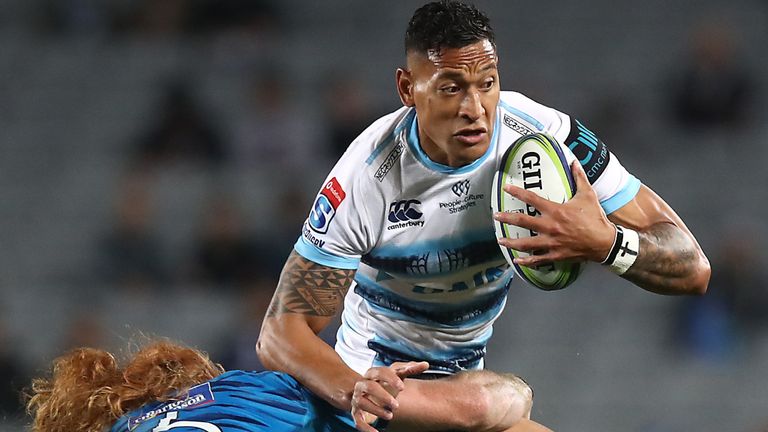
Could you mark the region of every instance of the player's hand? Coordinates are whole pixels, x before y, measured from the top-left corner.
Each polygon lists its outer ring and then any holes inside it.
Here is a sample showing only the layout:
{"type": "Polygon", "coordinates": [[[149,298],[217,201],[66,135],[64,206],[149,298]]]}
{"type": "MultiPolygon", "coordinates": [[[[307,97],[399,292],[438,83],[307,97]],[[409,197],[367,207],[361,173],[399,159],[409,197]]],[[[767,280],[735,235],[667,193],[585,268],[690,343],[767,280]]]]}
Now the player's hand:
{"type": "Polygon", "coordinates": [[[498,243],[505,247],[536,254],[515,259],[516,264],[531,267],[535,267],[541,264],[557,261],[603,261],[607,256],[612,246],[615,235],[615,227],[608,219],[600,205],[598,198],[588,181],[587,177],[577,160],[570,165],[576,183],[576,193],[570,200],[563,204],[550,201],[522,188],[511,185],[504,186],[505,192],[536,208],[541,214],[535,217],[519,213],[495,213],[494,220],[536,231],[539,235],[529,238],[511,239],[501,238],[498,243]]]}
{"type": "Polygon", "coordinates": [[[397,362],[388,367],[371,367],[355,385],[351,403],[352,407],[351,412],[356,428],[363,432],[377,432],[370,424],[381,418],[385,420],[391,420],[398,407],[397,395],[405,388],[403,378],[422,373],[429,368],[429,364],[425,362],[411,362],[403,363],[397,362]]]}

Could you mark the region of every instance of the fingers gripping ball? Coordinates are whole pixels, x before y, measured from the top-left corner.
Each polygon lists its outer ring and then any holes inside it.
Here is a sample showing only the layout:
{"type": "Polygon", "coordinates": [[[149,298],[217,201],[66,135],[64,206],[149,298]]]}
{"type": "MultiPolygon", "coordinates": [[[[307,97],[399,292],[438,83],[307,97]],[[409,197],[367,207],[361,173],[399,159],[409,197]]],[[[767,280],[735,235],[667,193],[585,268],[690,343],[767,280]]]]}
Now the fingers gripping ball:
{"type": "MultiPolygon", "coordinates": [[[[512,184],[554,202],[563,203],[572,198],[575,193],[575,183],[568,163],[560,146],[553,137],[538,133],[521,137],[506,151],[501,160],[492,185],[491,202],[493,212],[515,212],[534,217],[540,216],[540,212],[533,206],[503,191],[505,185],[512,184]]],[[[573,282],[579,274],[585,263],[560,262],[548,263],[534,268],[522,266],[513,262],[514,258],[528,256],[529,252],[519,251],[501,246],[501,250],[505,258],[514,268],[518,276],[542,290],[556,290],[564,288],[573,282]]],[[[531,229],[494,221],[497,238],[515,239],[538,236],[537,232],[531,229]]]]}

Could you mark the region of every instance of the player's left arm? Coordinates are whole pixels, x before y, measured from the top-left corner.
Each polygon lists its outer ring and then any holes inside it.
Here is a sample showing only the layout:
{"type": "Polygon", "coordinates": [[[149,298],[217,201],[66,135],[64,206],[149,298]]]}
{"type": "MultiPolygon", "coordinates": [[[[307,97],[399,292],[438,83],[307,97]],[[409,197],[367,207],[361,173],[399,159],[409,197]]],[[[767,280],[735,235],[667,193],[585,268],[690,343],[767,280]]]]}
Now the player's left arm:
{"type": "Polygon", "coordinates": [[[592,188],[580,164],[575,160],[571,166],[577,190],[572,199],[562,204],[550,201],[534,193],[512,185],[506,185],[503,190],[536,208],[541,214],[537,217],[516,213],[498,213],[493,217],[500,222],[529,228],[540,234],[534,237],[515,239],[499,238],[501,246],[534,253],[530,256],[514,258],[517,264],[532,267],[554,261],[575,260],[601,262],[621,262],[629,266],[616,271],[624,278],[649,291],[662,294],[702,294],[706,292],[710,274],[709,263],[697,241],[674,210],[649,188],[643,185],[633,199],[607,216],[601,207],[596,193],[592,188]],[[624,227],[623,235],[619,236],[617,225],[624,227]],[[626,258],[634,258],[631,264],[626,258]]]}
{"type": "Polygon", "coordinates": [[[675,211],[659,196],[644,184],[631,201],[608,216],[609,220],[618,225],[634,230],[638,233],[639,245],[638,254],[634,262],[621,276],[647,290],[662,294],[702,294],[706,292],[710,274],[709,262],[695,238],[675,211]]]}

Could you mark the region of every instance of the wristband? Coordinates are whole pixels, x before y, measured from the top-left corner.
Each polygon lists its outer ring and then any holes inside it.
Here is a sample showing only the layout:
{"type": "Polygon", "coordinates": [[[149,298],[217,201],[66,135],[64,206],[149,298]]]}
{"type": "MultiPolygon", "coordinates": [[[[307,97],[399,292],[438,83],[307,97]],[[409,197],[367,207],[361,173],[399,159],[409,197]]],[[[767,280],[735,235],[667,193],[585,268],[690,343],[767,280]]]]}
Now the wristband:
{"type": "Polygon", "coordinates": [[[623,227],[619,225],[615,225],[616,229],[616,236],[612,247],[606,259],[601,264],[608,266],[611,271],[619,275],[624,274],[634,263],[639,253],[639,236],[637,232],[631,229],[623,227]]]}

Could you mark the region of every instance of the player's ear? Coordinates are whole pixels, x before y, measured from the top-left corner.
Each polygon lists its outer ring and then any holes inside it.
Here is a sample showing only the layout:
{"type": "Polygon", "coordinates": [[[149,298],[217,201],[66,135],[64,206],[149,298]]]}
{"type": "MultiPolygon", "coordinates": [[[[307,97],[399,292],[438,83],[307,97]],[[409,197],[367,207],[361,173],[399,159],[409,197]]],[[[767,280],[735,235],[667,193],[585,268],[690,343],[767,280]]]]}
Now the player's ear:
{"type": "Polygon", "coordinates": [[[414,107],[413,88],[413,84],[411,72],[402,68],[398,68],[396,74],[397,90],[402,103],[406,106],[410,107],[414,107]]]}

